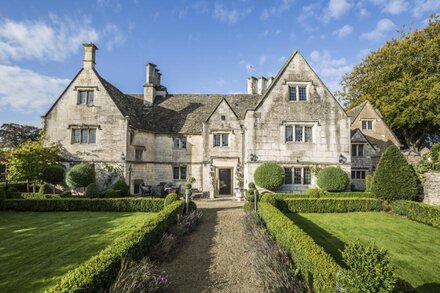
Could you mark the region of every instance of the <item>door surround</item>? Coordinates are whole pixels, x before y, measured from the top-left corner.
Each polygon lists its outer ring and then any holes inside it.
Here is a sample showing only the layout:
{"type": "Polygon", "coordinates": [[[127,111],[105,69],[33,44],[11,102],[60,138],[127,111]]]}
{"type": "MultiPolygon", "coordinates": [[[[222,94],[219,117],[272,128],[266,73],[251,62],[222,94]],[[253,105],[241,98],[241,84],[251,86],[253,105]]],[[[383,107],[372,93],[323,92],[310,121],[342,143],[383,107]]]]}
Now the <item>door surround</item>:
{"type": "Polygon", "coordinates": [[[216,189],[217,191],[215,195],[217,197],[224,197],[233,196],[233,169],[235,168],[231,167],[218,167],[217,170],[217,176],[216,189]],[[229,192],[227,193],[221,193],[221,188],[220,183],[221,185],[221,180],[220,176],[221,174],[221,170],[229,170],[230,174],[229,183],[229,192]]]}

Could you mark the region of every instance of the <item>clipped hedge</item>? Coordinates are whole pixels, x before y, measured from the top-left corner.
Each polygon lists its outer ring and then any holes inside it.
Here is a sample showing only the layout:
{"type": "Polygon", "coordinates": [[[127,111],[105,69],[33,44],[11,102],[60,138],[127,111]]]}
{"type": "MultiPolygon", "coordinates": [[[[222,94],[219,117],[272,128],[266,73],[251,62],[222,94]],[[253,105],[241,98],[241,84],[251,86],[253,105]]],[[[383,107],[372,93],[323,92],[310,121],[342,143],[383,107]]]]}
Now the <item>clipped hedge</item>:
{"type": "Polygon", "coordinates": [[[164,206],[167,206],[176,201],[180,200],[180,196],[176,193],[170,193],[165,197],[164,202],[164,206]]]}
{"type": "Polygon", "coordinates": [[[392,207],[393,212],[403,216],[405,216],[412,220],[436,227],[436,228],[440,228],[440,207],[412,201],[399,200],[390,203],[391,209],[392,207]]]}
{"type": "Polygon", "coordinates": [[[295,199],[289,198],[291,199],[279,200],[277,202],[277,207],[284,212],[291,212],[328,213],[360,212],[373,211],[380,211],[383,209],[381,200],[370,198],[327,198],[302,198],[295,199]]]}
{"type": "Polygon", "coordinates": [[[273,236],[278,244],[287,251],[295,264],[298,268],[302,276],[310,288],[314,292],[336,292],[336,277],[337,273],[340,268],[329,254],[326,253],[322,247],[315,243],[312,238],[279,210],[269,203],[259,202],[259,214],[266,226],[268,230],[273,236]]]}
{"type": "Polygon", "coordinates": [[[159,212],[164,208],[163,199],[153,198],[127,198],[105,199],[95,199],[85,198],[83,199],[69,198],[63,199],[8,199],[3,202],[0,208],[4,210],[41,212],[60,211],[100,211],[123,212],[159,212]]]}
{"type": "Polygon", "coordinates": [[[121,266],[121,263],[124,258],[131,260],[138,260],[144,255],[149,253],[154,246],[168,229],[177,222],[177,218],[183,211],[183,201],[178,201],[166,207],[153,219],[148,221],[141,227],[126,236],[118,238],[103,250],[96,255],[73,270],[66,273],[56,285],[48,289],[47,292],[106,292],[115,278],[121,266]]]}
{"type": "Polygon", "coordinates": [[[322,192],[310,192],[302,194],[284,193],[276,193],[275,196],[277,200],[280,200],[292,198],[374,198],[374,195],[370,192],[326,192],[320,191],[322,192]]]}
{"type": "Polygon", "coordinates": [[[261,165],[255,170],[254,177],[255,183],[259,186],[265,188],[269,190],[275,190],[282,186],[284,182],[284,176],[285,178],[284,170],[282,167],[274,162],[266,162],[261,165]]]}
{"type": "Polygon", "coordinates": [[[327,167],[320,170],[317,176],[317,184],[322,190],[327,191],[341,191],[345,190],[350,182],[350,180],[346,172],[341,169],[342,168],[336,167],[327,167]]]}

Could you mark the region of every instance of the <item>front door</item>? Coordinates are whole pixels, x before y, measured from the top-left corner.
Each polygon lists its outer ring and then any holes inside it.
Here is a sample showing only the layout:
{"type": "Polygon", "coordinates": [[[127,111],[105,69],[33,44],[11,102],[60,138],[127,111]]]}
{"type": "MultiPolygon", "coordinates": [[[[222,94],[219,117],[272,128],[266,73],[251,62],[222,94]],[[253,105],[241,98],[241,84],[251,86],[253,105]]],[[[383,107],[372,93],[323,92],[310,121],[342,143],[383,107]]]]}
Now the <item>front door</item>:
{"type": "Polygon", "coordinates": [[[228,168],[224,168],[219,169],[219,195],[232,195],[232,169],[228,168]]]}

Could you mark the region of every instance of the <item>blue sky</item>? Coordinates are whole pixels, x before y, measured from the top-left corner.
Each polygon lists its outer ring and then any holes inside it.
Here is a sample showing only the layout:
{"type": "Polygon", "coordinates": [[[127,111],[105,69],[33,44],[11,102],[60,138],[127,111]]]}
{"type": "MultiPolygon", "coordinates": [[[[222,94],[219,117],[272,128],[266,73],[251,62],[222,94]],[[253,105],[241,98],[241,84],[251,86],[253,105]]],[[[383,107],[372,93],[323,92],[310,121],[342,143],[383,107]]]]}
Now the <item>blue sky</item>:
{"type": "Polygon", "coordinates": [[[287,57],[296,49],[300,51],[332,91],[339,90],[339,80],[371,50],[381,47],[387,39],[398,36],[397,30],[405,26],[412,29],[424,27],[431,13],[440,13],[440,0],[330,0],[323,1],[275,0],[256,1],[246,0],[225,1],[189,0],[172,0],[152,1],[133,0],[33,1],[0,1],[0,123],[13,122],[40,126],[42,116],[82,66],[82,43],[91,41],[97,44],[97,69],[102,76],[126,93],[142,93],[145,77],[145,63],[150,62],[157,64],[162,73],[162,82],[171,93],[234,93],[245,92],[249,65],[253,66],[253,75],[275,75],[287,57]]]}

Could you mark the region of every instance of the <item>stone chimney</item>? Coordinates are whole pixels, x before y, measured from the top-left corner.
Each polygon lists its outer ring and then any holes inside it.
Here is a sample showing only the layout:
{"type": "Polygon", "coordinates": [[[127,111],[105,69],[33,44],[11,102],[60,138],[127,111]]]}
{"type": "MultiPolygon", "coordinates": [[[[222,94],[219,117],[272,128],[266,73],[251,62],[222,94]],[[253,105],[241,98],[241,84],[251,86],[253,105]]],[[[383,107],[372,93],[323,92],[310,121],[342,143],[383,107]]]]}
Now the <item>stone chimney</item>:
{"type": "Polygon", "coordinates": [[[266,78],[262,76],[263,77],[259,77],[258,80],[257,89],[257,93],[260,95],[264,94],[265,91],[267,87],[267,80],[266,78]]]}
{"type": "Polygon", "coordinates": [[[162,75],[156,67],[156,65],[149,62],[146,66],[146,81],[144,87],[144,103],[147,105],[153,105],[155,100],[156,96],[166,96],[167,92],[166,87],[161,85],[161,75],[162,75]]]}
{"type": "Polygon", "coordinates": [[[274,81],[274,77],[272,76],[273,77],[269,77],[267,81],[267,85],[266,89],[270,87],[270,86],[273,82],[274,81]]]}
{"type": "Polygon", "coordinates": [[[257,94],[257,78],[256,78],[252,76],[250,77],[248,77],[247,84],[247,94],[252,95],[257,94]]]}
{"type": "Polygon", "coordinates": [[[83,44],[84,49],[83,68],[86,69],[93,69],[95,66],[95,53],[98,48],[92,43],[87,43],[83,44]]]}

